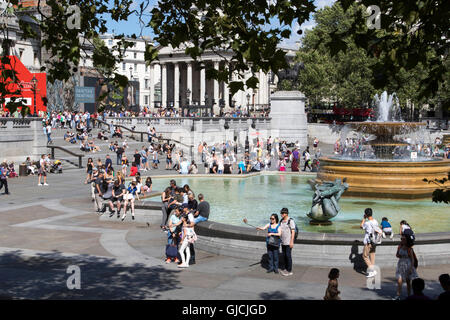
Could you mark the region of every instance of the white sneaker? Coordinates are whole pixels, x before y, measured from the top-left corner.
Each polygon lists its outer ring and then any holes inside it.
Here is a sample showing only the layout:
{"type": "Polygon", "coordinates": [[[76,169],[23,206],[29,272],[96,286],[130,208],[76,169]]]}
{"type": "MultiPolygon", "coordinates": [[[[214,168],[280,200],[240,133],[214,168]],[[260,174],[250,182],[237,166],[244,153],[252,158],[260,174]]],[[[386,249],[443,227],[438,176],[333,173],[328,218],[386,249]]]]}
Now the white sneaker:
{"type": "Polygon", "coordinates": [[[44,186],[48,186],[48,184],[46,183],[44,183],[44,186]]]}
{"type": "Polygon", "coordinates": [[[368,278],[373,277],[378,273],[374,270],[375,271],[370,271],[366,277],[368,278]]]}
{"type": "Polygon", "coordinates": [[[38,186],[42,186],[42,184],[38,184],[38,186]]]}
{"type": "Polygon", "coordinates": [[[176,267],[181,268],[188,268],[189,266],[189,265],[185,263],[183,264],[184,263],[180,264],[176,267]]]}

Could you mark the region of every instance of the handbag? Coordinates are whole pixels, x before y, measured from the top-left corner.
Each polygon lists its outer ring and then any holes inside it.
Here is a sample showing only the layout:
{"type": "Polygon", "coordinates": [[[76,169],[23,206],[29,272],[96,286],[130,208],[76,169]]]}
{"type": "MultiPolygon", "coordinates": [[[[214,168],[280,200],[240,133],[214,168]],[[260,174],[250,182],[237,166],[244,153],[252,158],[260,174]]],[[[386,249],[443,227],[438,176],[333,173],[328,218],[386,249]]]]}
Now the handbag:
{"type": "Polygon", "coordinates": [[[272,235],[268,237],[268,242],[267,242],[269,246],[276,247],[277,249],[280,245],[281,240],[278,236],[274,236],[272,235]]]}
{"type": "Polygon", "coordinates": [[[191,243],[195,243],[197,240],[198,239],[196,234],[195,231],[192,235],[188,236],[188,242],[191,243]]]}
{"type": "Polygon", "coordinates": [[[166,256],[172,258],[176,258],[177,256],[178,250],[176,245],[171,245],[167,244],[166,247],[166,256]]]}

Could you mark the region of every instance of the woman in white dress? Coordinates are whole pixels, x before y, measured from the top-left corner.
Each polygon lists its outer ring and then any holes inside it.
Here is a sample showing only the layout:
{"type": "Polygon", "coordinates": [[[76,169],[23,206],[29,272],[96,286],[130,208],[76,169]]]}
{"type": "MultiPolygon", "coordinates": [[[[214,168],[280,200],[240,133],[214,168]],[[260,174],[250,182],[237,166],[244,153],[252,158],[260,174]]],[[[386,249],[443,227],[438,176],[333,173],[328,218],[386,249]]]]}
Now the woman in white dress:
{"type": "Polygon", "coordinates": [[[411,290],[411,280],[412,280],[418,277],[416,270],[414,267],[414,252],[412,248],[407,245],[406,236],[401,236],[401,242],[398,248],[396,256],[399,260],[398,261],[396,272],[396,277],[398,286],[397,291],[397,295],[395,300],[399,300],[401,295],[403,282],[406,282],[407,286],[407,293],[409,297],[411,290]]]}

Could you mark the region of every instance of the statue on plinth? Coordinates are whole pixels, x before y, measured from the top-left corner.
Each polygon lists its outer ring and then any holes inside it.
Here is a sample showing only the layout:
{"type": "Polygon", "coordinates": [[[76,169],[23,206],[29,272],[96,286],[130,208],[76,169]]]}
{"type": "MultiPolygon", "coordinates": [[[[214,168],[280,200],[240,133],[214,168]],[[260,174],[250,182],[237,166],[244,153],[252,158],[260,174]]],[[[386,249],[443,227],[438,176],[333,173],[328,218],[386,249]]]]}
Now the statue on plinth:
{"type": "Polygon", "coordinates": [[[339,213],[340,209],[338,202],[342,195],[348,188],[350,186],[346,183],[346,179],[345,177],[341,183],[341,179],[337,179],[333,182],[325,182],[321,184],[315,184],[315,193],[313,197],[311,211],[306,215],[313,220],[311,223],[318,222],[326,222],[330,219],[334,217],[339,213]]]}

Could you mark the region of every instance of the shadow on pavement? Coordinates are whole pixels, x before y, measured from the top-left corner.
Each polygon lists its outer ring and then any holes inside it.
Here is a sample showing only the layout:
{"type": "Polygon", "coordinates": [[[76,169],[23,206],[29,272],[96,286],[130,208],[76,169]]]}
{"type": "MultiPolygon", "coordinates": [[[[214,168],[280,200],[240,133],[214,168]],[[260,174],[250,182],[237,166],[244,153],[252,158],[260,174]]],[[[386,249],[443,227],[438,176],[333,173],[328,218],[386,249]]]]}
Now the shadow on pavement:
{"type": "Polygon", "coordinates": [[[0,255],[0,299],[128,299],[157,299],[161,297],[161,293],[181,288],[178,279],[179,271],[171,271],[158,266],[150,268],[142,264],[138,263],[129,266],[116,263],[113,259],[81,255],[73,257],[66,257],[57,251],[47,254],[38,254],[32,257],[23,256],[21,249],[13,252],[0,255]],[[68,279],[73,273],[66,273],[70,265],[78,266],[80,270],[80,279],[81,289],[69,290],[67,286],[68,279]]]}
{"type": "Polygon", "coordinates": [[[358,241],[356,239],[355,241],[351,248],[351,252],[349,256],[350,263],[353,264],[353,269],[357,272],[363,274],[365,274],[367,270],[367,266],[362,256],[362,253],[359,253],[358,241]]]}
{"type": "Polygon", "coordinates": [[[273,291],[275,292],[269,292],[261,293],[260,295],[261,299],[266,300],[285,300],[288,298],[286,294],[282,292],[278,291],[273,291]]]}

